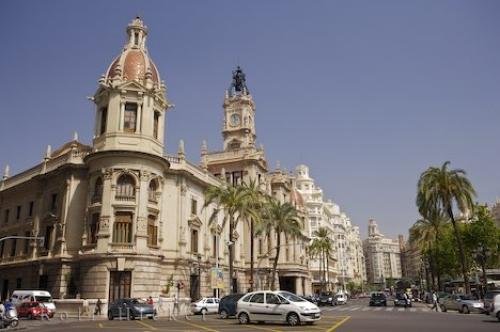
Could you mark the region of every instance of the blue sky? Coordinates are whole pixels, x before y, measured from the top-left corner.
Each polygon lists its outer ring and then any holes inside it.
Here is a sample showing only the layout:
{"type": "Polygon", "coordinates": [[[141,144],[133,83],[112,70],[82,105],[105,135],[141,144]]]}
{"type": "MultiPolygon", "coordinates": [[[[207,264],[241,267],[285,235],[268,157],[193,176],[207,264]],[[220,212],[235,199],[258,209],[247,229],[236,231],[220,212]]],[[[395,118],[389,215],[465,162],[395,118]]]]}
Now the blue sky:
{"type": "Polygon", "coordinates": [[[82,1],[0,1],[2,39],[0,105],[0,168],[9,163],[14,174],[40,161],[47,144],[57,147],[70,139],[76,130],[82,141],[90,144],[94,118],[94,107],[86,98],[95,92],[97,80],[124,45],[126,24],[135,16],[141,14],[150,30],[148,48],[168,88],[168,96],[176,106],[167,116],[167,152],[176,153],[178,139],[184,138],[189,159],[197,163],[202,139],[207,139],[210,150],[221,150],[222,96],[231,81],[231,72],[239,62],[247,75],[247,82],[257,104],[256,118],[258,141],[265,146],[269,165],[274,168],[277,160],[291,171],[300,162],[309,165],[313,176],[328,196],[338,203],[366,235],[368,218],[376,218],[382,232],[388,235],[404,234],[418,216],[415,206],[416,182],[422,170],[450,159],[452,167],[465,169],[476,188],[479,201],[492,203],[500,193],[500,1],[82,1]]]}

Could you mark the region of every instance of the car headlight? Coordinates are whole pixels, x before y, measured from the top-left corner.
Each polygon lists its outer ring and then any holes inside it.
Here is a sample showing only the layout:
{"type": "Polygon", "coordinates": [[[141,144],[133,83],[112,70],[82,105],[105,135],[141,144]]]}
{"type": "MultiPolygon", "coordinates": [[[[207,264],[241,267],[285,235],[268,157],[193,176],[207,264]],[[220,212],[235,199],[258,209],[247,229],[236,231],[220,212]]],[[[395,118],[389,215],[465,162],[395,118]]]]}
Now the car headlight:
{"type": "Polygon", "coordinates": [[[328,297],[328,301],[332,301],[332,300],[331,296],[329,299],[328,297]]]}

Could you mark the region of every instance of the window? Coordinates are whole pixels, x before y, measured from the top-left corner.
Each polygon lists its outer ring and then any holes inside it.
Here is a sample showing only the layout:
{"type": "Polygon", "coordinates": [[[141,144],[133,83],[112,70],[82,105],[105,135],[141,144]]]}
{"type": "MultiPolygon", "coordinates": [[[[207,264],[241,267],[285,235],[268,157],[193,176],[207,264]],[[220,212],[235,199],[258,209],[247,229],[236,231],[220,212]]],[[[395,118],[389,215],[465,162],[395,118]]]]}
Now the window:
{"type": "Polygon", "coordinates": [[[157,203],[156,193],[157,191],[157,184],[155,180],[153,180],[149,183],[148,194],[148,199],[150,202],[157,203]]]}
{"type": "MultiPolygon", "coordinates": [[[[30,254],[29,253],[29,249],[30,239],[25,239],[24,242],[24,248],[23,253],[26,255],[30,254]]],[[[30,237],[31,235],[29,231],[26,231],[24,236],[26,237],[30,237]]]]}
{"type": "Polygon", "coordinates": [[[259,238],[258,243],[258,249],[259,255],[262,255],[263,251],[263,242],[262,238],[259,238]]]}
{"type": "Polygon", "coordinates": [[[125,104],[124,123],[124,131],[126,132],[130,132],[134,133],[136,130],[137,110],[137,104],[133,103],[127,103],[125,104]]]}
{"type": "Polygon", "coordinates": [[[134,200],[135,198],[135,182],[132,176],[128,175],[125,174],[120,176],[117,182],[116,194],[116,198],[119,200],[134,200]]]}
{"type": "Polygon", "coordinates": [[[266,303],[269,304],[280,304],[281,302],[281,301],[278,296],[272,293],[267,293],[266,296],[266,303]]]}
{"type": "Polygon", "coordinates": [[[134,33],[134,42],[135,46],[138,46],[139,40],[139,35],[136,31],[136,33],[134,33]]]}
{"type": "Polygon", "coordinates": [[[115,219],[113,229],[113,243],[132,243],[132,232],[131,234],[132,226],[132,213],[126,212],[117,212],[115,215],[115,219]]]}
{"type": "Polygon", "coordinates": [[[33,216],[34,204],[34,203],[32,200],[29,204],[29,211],[28,216],[31,217],[33,216]]]}
{"type": "Polygon", "coordinates": [[[213,258],[217,258],[217,246],[218,242],[217,239],[217,235],[213,235],[213,249],[212,256],[213,258]]]}
{"type": "Polygon", "coordinates": [[[192,229],[191,232],[191,253],[198,253],[198,230],[196,229],[192,229]]]}
{"type": "Polygon", "coordinates": [[[21,289],[22,287],[22,280],[21,278],[17,278],[16,281],[16,289],[21,289]]]}
{"type": "Polygon", "coordinates": [[[0,242],[0,259],[3,258],[4,249],[5,243],[5,241],[1,241],[3,242],[0,242]]]}
{"type": "Polygon", "coordinates": [[[251,303],[264,303],[264,293],[257,293],[253,295],[253,296],[250,300],[251,303]]]}
{"type": "Polygon", "coordinates": [[[89,231],[90,231],[89,238],[89,243],[93,244],[97,243],[97,235],[99,231],[99,227],[100,215],[99,213],[95,213],[93,214],[92,214],[89,231]]]}
{"type": "Polygon", "coordinates": [[[147,230],[148,238],[148,245],[151,246],[156,246],[158,241],[157,240],[158,226],[157,228],[156,221],[156,216],[152,215],[148,215],[148,226],[147,230]]]}
{"type": "MultiPolygon", "coordinates": [[[[11,249],[10,256],[12,257],[16,255],[17,239],[13,238],[15,239],[12,239],[11,249]]],[[[17,234],[13,235],[16,236],[17,236],[17,234]]]]}
{"type": "Polygon", "coordinates": [[[99,134],[101,135],[105,133],[106,132],[107,124],[107,107],[103,107],[102,109],[101,107],[101,111],[100,116],[101,114],[100,129],[99,134]]]}
{"type": "Polygon", "coordinates": [[[8,223],[9,222],[9,218],[10,210],[8,209],[6,209],[4,213],[4,223],[8,223]]]}
{"type": "Polygon", "coordinates": [[[193,199],[191,199],[191,214],[193,215],[197,215],[197,200],[193,199]]]}
{"type": "Polygon", "coordinates": [[[158,135],[159,123],[160,113],[158,112],[154,112],[154,118],[153,131],[153,135],[155,139],[158,139],[158,135]]]}
{"type": "Polygon", "coordinates": [[[46,229],[44,239],[44,248],[47,250],[49,250],[51,245],[51,238],[53,227],[54,226],[47,226],[46,229]]]}
{"type": "Polygon", "coordinates": [[[92,197],[91,202],[92,203],[102,202],[103,184],[101,177],[98,177],[95,182],[94,189],[92,197]]]}
{"type": "Polygon", "coordinates": [[[57,193],[55,193],[51,195],[51,200],[50,211],[52,212],[56,212],[57,208],[57,200],[58,196],[57,193]]]}
{"type": "Polygon", "coordinates": [[[16,211],[16,220],[19,220],[21,215],[21,206],[19,206],[21,205],[17,206],[16,211]]]}

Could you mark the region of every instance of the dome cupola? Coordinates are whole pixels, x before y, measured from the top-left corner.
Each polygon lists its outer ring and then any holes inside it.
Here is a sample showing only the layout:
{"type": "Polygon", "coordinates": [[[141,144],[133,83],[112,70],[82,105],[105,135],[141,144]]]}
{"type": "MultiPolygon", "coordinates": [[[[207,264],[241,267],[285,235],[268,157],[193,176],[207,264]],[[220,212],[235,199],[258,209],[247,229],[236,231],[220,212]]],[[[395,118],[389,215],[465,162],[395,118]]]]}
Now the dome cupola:
{"type": "Polygon", "coordinates": [[[159,76],[158,70],[149,55],[146,46],[146,42],[148,30],[140,17],[136,17],[127,27],[126,31],[128,36],[127,42],[123,50],[120,55],[116,57],[105,73],[104,78],[108,84],[116,80],[123,81],[129,81],[134,80],[144,84],[148,79],[157,85],[161,83],[159,76]]]}

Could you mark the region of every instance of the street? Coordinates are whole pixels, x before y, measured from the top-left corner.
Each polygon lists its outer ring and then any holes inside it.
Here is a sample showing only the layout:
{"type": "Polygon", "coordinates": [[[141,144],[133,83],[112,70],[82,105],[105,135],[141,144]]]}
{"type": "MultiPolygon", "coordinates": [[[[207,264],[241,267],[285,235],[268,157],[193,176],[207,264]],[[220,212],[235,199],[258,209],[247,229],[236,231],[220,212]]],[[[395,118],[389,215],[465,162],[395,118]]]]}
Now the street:
{"type": "Polygon", "coordinates": [[[467,315],[454,312],[443,313],[431,311],[427,305],[417,304],[412,308],[376,307],[368,307],[368,299],[350,300],[347,305],[332,307],[321,307],[323,316],[320,321],[311,326],[307,325],[292,327],[281,324],[257,324],[241,325],[234,319],[221,320],[215,315],[207,315],[205,321],[201,315],[191,316],[188,320],[183,317],[173,321],[167,319],[134,321],[82,320],[69,319],[62,321],[57,317],[49,321],[32,321],[22,320],[18,329],[44,331],[97,331],[109,330],[136,331],[209,331],[213,332],[222,331],[322,331],[326,332],[337,331],[399,331],[403,328],[405,332],[421,332],[426,329],[437,331],[499,331],[500,323],[496,318],[480,314],[471,314],[467,315]]]}

